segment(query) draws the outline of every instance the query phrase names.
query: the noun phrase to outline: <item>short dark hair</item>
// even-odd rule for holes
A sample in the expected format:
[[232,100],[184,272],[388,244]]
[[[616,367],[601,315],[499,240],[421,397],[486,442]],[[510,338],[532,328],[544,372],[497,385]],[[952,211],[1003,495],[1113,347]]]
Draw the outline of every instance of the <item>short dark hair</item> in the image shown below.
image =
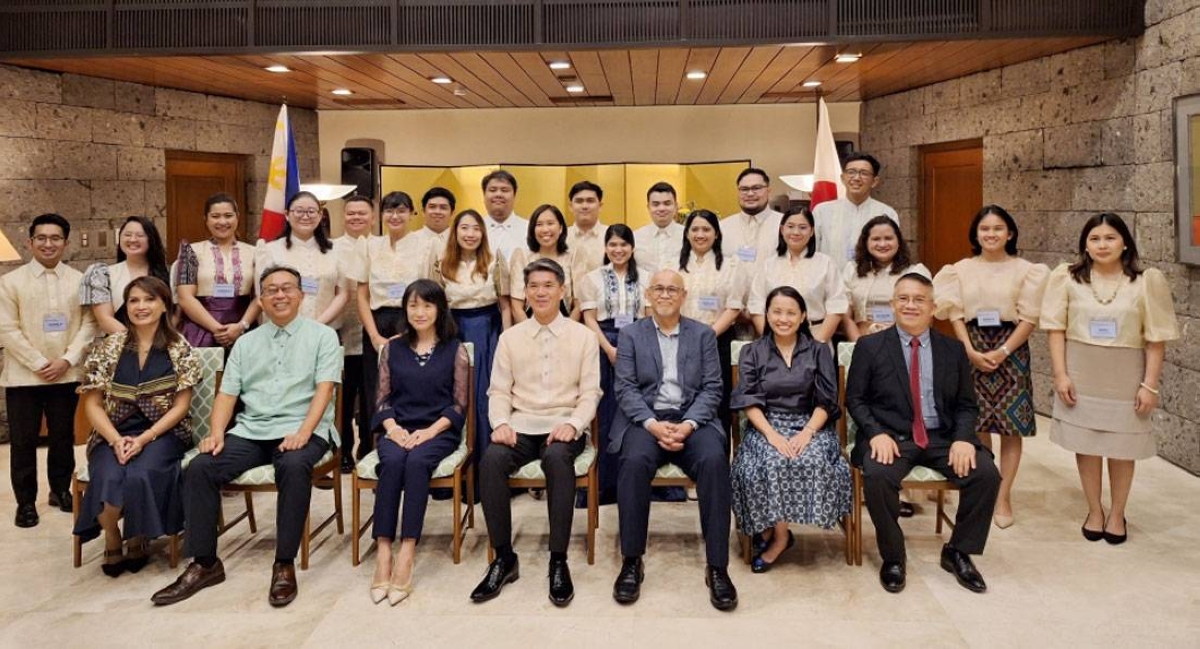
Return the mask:
[[449,203],[452,212],[456,207],[456,198],[452,192],[448,189],[440,186],[435,186],[426,191],[421,200],[422,209],[425,209],[431,199],[436,198],[445,198]]
[[865,161],[869,163],[872,169],[872,173],[877,176],[880,174],[882,167],[881,163],[871,154],[863,152],[855,152],[847,155],[842,162],[843,172],[849,164],[856,161]]
[[650,194],[658,192],[659,193],[670,193],[677,201],[677,194],[675,188],[670,184],[664,181],[660,181],[653,184],[647,191],[647,200],[649,200]]
[[901,281],[905,281],[905,280],[917,282],[932,289],[934,285],[932,280],[924,274],[917,272],[908,272],[903,275],[897,280],[897,284]]
[[1010,255],[1018,255],[1018,243],[1019,230],[1015,220],[1002,206],[992,204],[983,206],[974,217],[969,227],[968,238],[973,254],[979,256],[983,251],[978,239],[977,229],[983,218],[991,214],[998,216],[1004,221],[1008,230],[1012,233],[1012,237],[1006,242],[1005,251]]
[[205,203],[204,210],[205,217],[207,216],[212,207],[217,204],[224,203],[228,203],[232,205],[235,213],[241,213],[236,199],[231,195],[224,192],[219,192],[209,196]]
[[600,186],[590,181],[585,180],[576,183],[570,188],[568,197],[570,201],[576,194],[583,191],[591,191],[595,193],[598,200],[603,200],[603,191]]
[[54,225],[60,227],[63,233],[64,238],[69,238],[71,226],[66,218],[56,213],[45,213],[34,218],[28,230],[30,239],[32,238],[37,227],[43,225]]
[[411,196],[402,191],[392,191],[384,196],[381,203],[381,211],[397,209],[401,207],[405,207],[410,211],[414,211],[414,205]]
[[410,326],[407,317],[407,304],[414,297],[434,305],[437,310],[437,314],[434,325],[434,330],[439,342],[447,342],[452,340],[456,337],[458,332],[456,324],[450,312],[446,295],[442,287],[435,281],[428,279],[420,279],[407,285],[402,298],[401,320],[398,329],[403,332],[403,338],[408,345],[416,345],[418,335],[414,327]]
[[285,272],[291,275],[296,279],[298,283],[302,282],[302,278],[300,272],[296,269],[290,266],[273,264],[264,269],[259,276],[259,290],[261,290],[266,278],[271,275],[278,272]]
[[485,192],[489,183],[494,180],[498,180],[507,183],[512,187],[514,194],[518,192],[518,185],[514,176],[509,172],[503,169],[497,169],[484,176],[481,183],[481,190]]
[[805,257],[809,258],[813,257],[816,251],[817,245],[814,216],[807,207],[800,207],[798,208],[792,208],[785,212],[780,221],[776,251],[777,256],[784,256],[788,248],[783,233],[783,229],[789,218],[798,214],[803,216],[814,231],[805,249]]
[[740,183],[743,178],[749,175],[760,175],[769,186],[770,182],[770,179],[766,172],[760,168],[748,167],[739,173],[735,182],[736,183]]
[[1090,284],[1093,261],[1087,251],[1087,239],[1092,230],[1102,225],[1108,225],[1114,228],[1122,238],[1125,248],[1120,257],[1123,273],[1132,280],[1136,280],[1142,273],[1139,262],[1139,256],[1135,238],[1122,218],[1114,213],[1100,213],[1090,218],[1083,226],[1078,243],[1079,260],[1072,264],[1068,269],[1074,281],[1081,283]]
[[[809,320],[807,316],[808,312],[806,302],[800,292],[792,286],[785,284],[772,289],[768,294],[764,304],[764,316],[770,310],[770,306],[773,300],[779,297],[791,298],[796,301],[801,311],[805,314],[805,318],[798,328],[797,335],[812,338]],[[765,335],[774,335],[767,320],[765,327]]]
[[565,273],[561,265],[553,259],[541,258],[528,263],[523,270],[524,285],[528,285],[530,275],[536,272],[550,272],[554,274],[557,280],[560,285],[565,285]]
[[368,204],[373,209],[375,204],[371,198],[361,194],[355,193],[343,199],[343,207],[354,202],[360,202]]
[[529,219],[527,229],[527,246],[531,252],[536,253],[540,252],[540,245],[535,235],[537,222],[543,212],[550,212],[556,217],[560,227],[560,233],[556,245],[556,254],[560,255],[568,251],[567,236],[567,227],[565,217],[559,208],[551,204],[542,204],[533,210]]

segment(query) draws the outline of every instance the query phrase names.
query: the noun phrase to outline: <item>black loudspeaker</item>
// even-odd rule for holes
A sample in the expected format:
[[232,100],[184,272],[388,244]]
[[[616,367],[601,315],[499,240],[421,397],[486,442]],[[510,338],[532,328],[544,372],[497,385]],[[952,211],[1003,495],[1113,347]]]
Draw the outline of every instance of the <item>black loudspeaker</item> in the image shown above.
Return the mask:
[[850,154],[855,152],[855,145],[853,141],[849,140],[835,140],[835,146],[839,159],[839,164],[844,165],[845,158]]
[[355,193],[366,196],[372,200],[376,199],[378,180],[378,159],[374,149],[361,147],[348,147],[341,150],[341,184],[356,186]]

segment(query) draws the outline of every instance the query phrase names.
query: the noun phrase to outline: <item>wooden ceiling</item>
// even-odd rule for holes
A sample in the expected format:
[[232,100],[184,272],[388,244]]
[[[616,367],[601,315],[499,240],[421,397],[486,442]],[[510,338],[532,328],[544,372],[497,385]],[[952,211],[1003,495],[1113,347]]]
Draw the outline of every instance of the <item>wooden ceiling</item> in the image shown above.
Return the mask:
[[[696,48],[620,49],[581,51],[421,53],[305,54],[89,58],[13,59],[4,62],[35,68],[81,74],[273,103],[285,100],[295,105],[321,109],[468,108],[603,105],[617,106],[769,103],[814,101],[817,93],[801,84],[820,80],[819,92],[829,101],[859,101],[1102,42],[1105,36],[1049,38],[871,43],[856,45],[786,45]],[[862,52],[862,59],[854,63],[835,63],[834,54],[847,51]],[[551,71],[547,62],[563,60],[573,64],[569,70]],[[567,93],[567,79],[578,79],[586,92]],[[686,80],[685,73],[696,70],[708,73],[703,80]],[[278,63],[292,71],[276,74],[263,69]],[[454,83],[440,86],[429,79],[442,74]],[[342,97],[331,94],[337,88],[350,89],[354,95]]]

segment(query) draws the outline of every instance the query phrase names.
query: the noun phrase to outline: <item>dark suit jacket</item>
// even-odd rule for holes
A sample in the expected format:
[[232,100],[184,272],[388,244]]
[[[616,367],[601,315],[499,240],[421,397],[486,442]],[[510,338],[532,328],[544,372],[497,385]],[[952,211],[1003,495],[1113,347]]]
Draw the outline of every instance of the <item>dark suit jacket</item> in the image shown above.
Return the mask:
[[[880,433],[911,438],[914,411],[910,389],[909,376],[899,335],[894,326],[883,331],[860,338],[855,347],[846,387],[846,405],[858,428],[852,461],[859,466],[872,438]],[[965,441],[977,444],[976,425],[979,410],[974,390],[970,363],[960,342],[931,330],[935,405],[941,424],[940,434],[930,431],[930,445]]]
[[[614,376],[614,390],[618,405],[609,433],[609,452],[619,452],[626,431],[634,427],[642,427],[647,419],[654,418],[653,406],[662,382],[663,364],[654,318],[646,317],[622,328],[619,335]],[[688,318],[680,318],[677,363],[677,375],[683,394],[683,420],[695,421],[699,428],[710,427],[723,436],[717,413],[722,393],[721,371],[716,337],[711,327]]]

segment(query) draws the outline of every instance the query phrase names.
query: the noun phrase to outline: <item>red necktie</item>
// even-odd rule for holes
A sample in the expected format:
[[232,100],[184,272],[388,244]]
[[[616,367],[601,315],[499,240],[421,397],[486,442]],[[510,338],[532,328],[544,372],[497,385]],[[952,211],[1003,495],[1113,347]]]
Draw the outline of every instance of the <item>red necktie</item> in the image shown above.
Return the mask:
[[920,370],[919,355],[920,343],[919,339],[914,337],[909,341],[912,348],[910,368],[910,387],[914,413],[912,425],[912,431],[914,442],[923,449],[928,447],[928,438],[923,416],[920,382]]

